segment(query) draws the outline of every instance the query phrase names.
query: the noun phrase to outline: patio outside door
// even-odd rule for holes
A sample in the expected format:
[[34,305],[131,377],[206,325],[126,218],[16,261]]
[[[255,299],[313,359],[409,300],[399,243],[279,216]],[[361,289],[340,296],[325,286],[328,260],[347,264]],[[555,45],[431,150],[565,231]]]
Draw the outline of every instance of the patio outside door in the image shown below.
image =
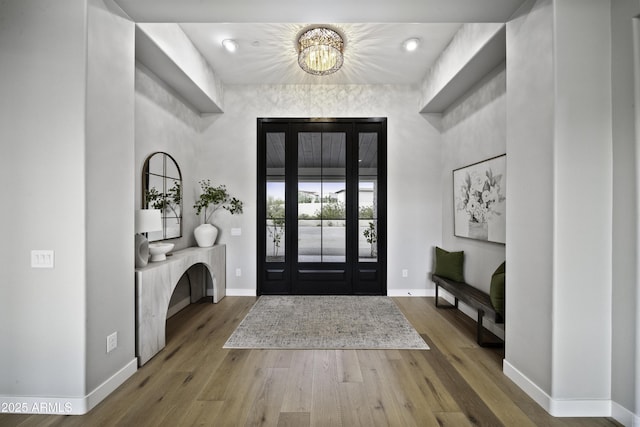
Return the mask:
[[258,174],[258,234],[258,294],[386,294],[385,269],[385,211],[386,189],[384,177],[386,130],[386,119],[341,119],[327,120],[281,119],[258,119],[259,169]]

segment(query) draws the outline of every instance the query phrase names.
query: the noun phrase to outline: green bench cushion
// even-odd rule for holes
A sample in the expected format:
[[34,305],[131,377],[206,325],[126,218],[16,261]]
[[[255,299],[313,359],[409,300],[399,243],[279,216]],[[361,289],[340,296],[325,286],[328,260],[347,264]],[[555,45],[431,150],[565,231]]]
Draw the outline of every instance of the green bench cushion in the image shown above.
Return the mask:
[[463,264],[464,260],[464,251],[456,252],[449,252],[436,246],[435,251],[435,270],[433,274],[459,282],[464,282]]
[[496,269],[491,278],[490,289],[490,295],[491,303],[498,314],[500,314],[504,319],[505,315],[505,261]]

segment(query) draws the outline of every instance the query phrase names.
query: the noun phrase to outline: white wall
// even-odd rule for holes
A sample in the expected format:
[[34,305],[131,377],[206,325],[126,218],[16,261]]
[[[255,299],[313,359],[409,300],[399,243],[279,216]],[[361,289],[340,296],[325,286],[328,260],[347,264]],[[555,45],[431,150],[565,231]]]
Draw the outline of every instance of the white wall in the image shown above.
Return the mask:
[[507,318],[512,319],[509,313],[518,313],[508,324],[505,372],[526,388],[554,415],[607,415],[611,374],[611,239],[612,217],[610,26],[609,3],[597,1],[555,0],[529,2],[507,26],[507,141],[509,186],[507,192],[507,257],[510,267],[510,292],[507,301]]
[[[634,313],[635,317],[635,402],[635,408],[634,415],[636,424],[640,424],[640,377],[637,372],[640,372],[640,316],[637,310],[640,305],[640,283],[637,281],[640,276],[640,264],[636,264],[635,286],[636,300]],[[634,60],[634,107],[640,103],[640,21],[636,14],[633,20]],[[635,142],[634,146],[635,150],[635,159],[636,187],[640,189],[640,111],[635,107]],[[636,254],[640,249],[640,226],[636,224]],[[640,212],[640,196],[636,191],[636,210]],[[615,389],[618,385],[614,383],[614,389]],[[617,322],[613,325],[620,326]],[[638,217],[636,215],[636,222]]]
[[[133,159],[133,27],[131,23],[112,14],[101,0],[76,0],[54,5],[49,2],[33,0],[21,2],[4,2],[0,7],[0,52],[3,78],[0,82],[3,151],[1,170],[5,181],[20,184],[7,186],[7,197],[13,209],[4,211],[6,228],[2,249],[0,326],[3,349],[0,353],[0,401],[48,405],[46,412],[83,414],[134,372],[133,263],[132,169]],[[51,269],[31,269],[29,252],[33,249],[55,250],[55,267]],[[118,349],[106,354],[106,335],[118,331]]]
[[[166,79],[167,83],[182,94],[185,98],[203,111],[219,113],[223,111],[223,101],[224,95],[223,84],[217,77],[206,60],[196,48],[177,23],[138,23],[136,31],[140,39],[136,41],[136,49],[142,50],[135,53],[146,66],[155,69],[154,65],[158,66],[158,70]],[[148,43],[143,42],[146,38],[150,39]],[[161,59],[167,56],[171,60]]]
[[613,240],[613,262],[612,323],[612,400],[628,411],[639,412],[634,398],[636,384],[640,383],[635,360],[635,352],[637,328],[628,326],[634,325],[637,314],[636,294],[637,290],[637,268],[638,196],[636,154],[634,120],[634,83],[634,40],[633,27],[631,18],[640,14],[640,3],[636,0],[612,1],[612,49],[613,141]]
[[[71,0],[60,4],[43,1],[13,1],[0,3],[0,136],[3,153],[0,157],[0,171],[5,187],[5,200],[10,201],[2,210],[3,237],[0,276],[0,336],[0,401],[6,396],[85,396],[86,293],[85,284],[85,138],[86,0]],[[55,250],[55,269],[30,269],[30,252],[34,248]]]
[[509,271],[509,295],[506,301],[506,318],[510,320],[506,330],[505,362],[519,369],[521,374],[547,393],[551,391],[552,274],[553,268],[552,234],[553,226],[553,137],[554,109],[552,0],[528,1],[507,26],[507,175],[509,181],[507,191],[507,234],[506,255]]
[[196,245],[192,230],[200,223],[193,207],[197,193],[194,184],[197,184],[197,143],[202,137],[203,128],[209,121],[207,117],[202,117],[176,97],[167,86],[141,64],[136,64],[135,75],[135,158],[133,183],[135,181],[135,209],[142,209],[142,171],[144,163],[148,156],[159,151],[168,153],[175,159],[181,171],[183,182],[183,226],[181,238],[168,240],[174,244],[176,250]]
[[[88,10],[87,79],[86,121],[84,158],[86,170],[84,189],[86,196],[86,320],[87,324],[86,355],[87,370],[86,393],[93,393],[106,381],[124,368],[130,373],[135,371],[137,364],[135,357],[135,298],[132,274],[134,267],[133,235],[134,231],[133,209],[134,131],[134,23],[111,12],[102,0],[90,0]],[[106,337],[117,331],[118,347],[112,352],[106,353]]]
[[[132,181],[135,182],[135,209],[142,209],[142,171],[144,163],[148,156],[157,151],[166,152],[174,158],[180,169],[183,181],[183,200],[182,237],[168,240],[175,244],[174,251],[197,245],[192,230],[199,224],[201,219],[195,215],[194,205],[198,190],[196,173],[198,161],[197,146],[203,130],[217,115],[201,116],[174,94],[170,88],[142,64],[136,62],[135,75],[135,158]],[[206,277],[198,274],[184,275],[179,281],[170,302],[170,307],[178,306],[189,298],[190,290],[189,278]]]
[[[185,213],[194,200],[197,180],[207,178],[225,184],[247,204],[244,216],[219,215],[222,242],[229,244],[227,262],[230,272],[242,267],[243,277],[229,276],[228,287],[239,293],[255,293],[255,223],[256,117],[388,117],[389,201],[389,294],[431,289],[427,274],[431,269],[432,247],[450,235],[442,226],[447,217],[442,190],[442,159],[453,162],[454,154],[441,146],[444,140],[460,142],[465,123],[454,116],[476,118],[499,113],[503,102],[500,96],[472,115],[451,109],[444,118],[444,137],[416,112],[414,88],[394,86],[257,86],[228,88],[225,101],[226,115],[198,117],[157,86],[141,89],[149,80],[137,71],[136,118],[136,149],[131,153],[130,120],[132,65],[128,60],[130,24],[111,15],[100,1],[73,0],[54,6],[43,0],[0,3],[0,138],[3,142],[0,171],[5,187],[12,208],[2,210],[3,238],[0,274],[0,337],[5,344],[0,355],[0,400],[24,396],[52,396],[79,401],[126,366],[132,354],[132,278],[124,279],[132,271],[133,208],[139,206],[140,172],[146,153],[160,149],[175,153],[182,165],[198,160],[185,183],[192,191]],[[636,14],[638,3],[615,4],[612,16],[607,15],[609,2],[566,0],[529,1],[507,27],[507,89],[508,213],[506,254],[509,261],[509,285],[506,366],[535,397],[544,397],[546,408],[562,408],[563,399],[578,397],[578,404],[613,400],[630,411],[637,411],[638,393],[630,394],[633,383],[626,378],[635,363],[631,344],[610,329],[633,328],[637,306],[628,296],[637,293],[637,274],[628,270],[637,255],[624,249],[638,244],[630,237],[638,216],[628,212],[637,200],[637,189],[621,190],[637,169],[623,160],[638,153],[629,144],[631,129],[628,116],[628,61],[629,35],[613,34],[613,76],[608,69],[609,19],[625,20]],[[55,249],[57,266],[51,270],[30,269],[29,254],[32,249]],[[596,192],[592,197],[602,204],[577,220],[573,205],[584,200],[571,190],[586,186]],[[136,180],[135,195],[129,188],[119,191],[98,172],[122,165],[117,186]],[[119,349],[107,356],[104,351],[105,333],[119,331]],[[186,215],[185,237],[177,243],[186,247],[193,244],[190,230],[198,219]],[[111,218],[103,210],[102,191],[109,203],[126,207]],[[111,91],[99,85],[129,72]],[[244,229],[241,237],[229,237],[230,225]],[[409,278],[401,279],[400,270],[409,269]],[[474,267],[469,275],[485,275]],[[585,178],[585,167],[595,172]],[[103,269],[110,262],[116,270]],[[612,90],[613,104],[606,100]]]
[[[554,263],[553,398],[558,399],[606,399],[610,398],[611,362],[611,339],[612,163],[610,2],[597,0],[556,0],[554,18],[555,78],[555,183],[554,208],[555,222]],[[585,202],[585,197],[596,202]],[[577,295],[581,304],[575,304]]]
[[[256,289],[256,189],[257,117],[388,117],[388,221],[389,225],[388,294],[426,294],[433,286],[427,276],[432,269],[432,248],[441,241],[440,163],[441,151],[439,132],[416,112],[415,90],[402,86],[234,86],[225,88],[225,114],[198,115],[188,107],[148,70],[138,64],[136,71],[136,115],[135,206],[141,206],[141,170],[145,157],[156,150],[171,153],[181,167],[184,184],[183,238],[173,240],[177,249],[195,245],[192,231],[200,222],[192,206],[199,192],[198,180],[209,179],[215,184],[226,184],[230,192],[245,203],[244,214],[232,216],[225,211],[219,211],[211,221],[221,230],[217,242],[227,244],[227,286],[229,294],[255,295]],[[230,236],[231,227],[242,229],[242,236]],[[402,269],[409,269],[409,277],[401,278]],[[242,276],[236,277],[235,270],[241,268]]]
[[[471,164],[506,153],[506,72],[504,63],[487,75],[479,79],[478,83],[466,94],[452,105],[443,113],[441,122],[442,132],[443,155],[441,177],[441,197],[443,201],[443,212],[442,247],[448,251],[465,251],[464,270],[465,281],[489,294],[491,276],[495,270],[505,259],[505,245],[458,237],[454,236],[453,170]],[[485,321],[485,326],[498,336],[504,339],[504,324],[495,325],[489,316]],[[461,310],[476,319],[476,310],[461,304]]]
[[474,59],[487,44],[503,27],[503,23],[464,23],[427,73],[420,87],[418,108],[421,110],[448,86],[453,84],[454,78],[459,75],[466,65]]
[[[432,247],[441,241],[441,136],[416,110],[416,91],[406,86],[346,86],[308,85],[303,86],[233,86],[225,88],[225,113],[213,121],[200,138],[198,172],[196,179],[210,179],[214,183],[226,184],[230,191],[245,202],[244,215],[231,216],[226,212],[217,213],[212,222],[221,228],[219,241],[227,244],[227,287],[229,293],[256,294],[256,193],[257,117],[388,117],[388,275],[387,286],[389,294],[425,293],[432,287],[427,274],[432,268]],[[230,236],[230,227],[242,227],[242,236]],[[410,271],[407,278],[400,277],[402,268]],[[236,277],[234,273],[237,268],[242,269],[242,277]]]
[[457,237],[454,236],[453,183],[452,170],[506,153],[506,77],[505,64],[503,64],[481,79],[472,90],[445,111],[442,117],[443,168],[441,172],[443,209],[443,228],[442,245],[445,250],[465,250],[464,274],[466,282],[488,293],[490,289],[490,278],[494,271],[505,259],[505,245]]

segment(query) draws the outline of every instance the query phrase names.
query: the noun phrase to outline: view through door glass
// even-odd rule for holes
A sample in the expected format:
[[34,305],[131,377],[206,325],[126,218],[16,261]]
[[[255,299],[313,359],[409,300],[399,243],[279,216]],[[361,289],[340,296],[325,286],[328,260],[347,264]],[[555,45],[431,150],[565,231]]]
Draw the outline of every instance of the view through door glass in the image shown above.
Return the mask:
[[297,192],[298,226],[298,263],[323,262],[335,262],[344,263],[346,259],[346,141],[346,134],[337,132],[299,132],[298,137],[298,188]]
[[385,182],[386,119],[335,119],[325,123],[314,120],[294,119],[258,119],[258,229],[264,230],[258,234],[258,294],[386,294],[385,235],[386,189]]
[[271,132],[266,134],[266,224],[266,261],[271,262],[285,262],[285,231],[286,227],[285,206],[286,201],[285,186],[285,132]]
[[378,150],[378,134],[375,132],[363,132],[358,134],[359,139],[358,154],[358,224],[359,230],[358,237],[358,254],[360,262],[377,262],[378,196],[379,189],[378,184],[378,172],[377,168]]

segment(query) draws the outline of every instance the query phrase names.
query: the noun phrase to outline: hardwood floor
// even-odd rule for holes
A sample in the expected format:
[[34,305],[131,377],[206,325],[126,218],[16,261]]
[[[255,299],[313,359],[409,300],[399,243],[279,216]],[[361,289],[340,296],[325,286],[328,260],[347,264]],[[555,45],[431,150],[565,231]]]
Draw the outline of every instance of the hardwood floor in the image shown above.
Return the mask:
[[483,349],[476,345],[474,322],[456,310],[436,310],[433,298],[393,298],[405,315],[432,348],[428,351],[366,350],[224,350],[222,346],[255,301],[255,297],[227,297],[215,305],[205,301],[191,305],[167,322],[167,347],[137,372],[117,390],[89,413],[83,416],[0,415],[0,426],[184,426],[199,425],[222,426],[456,426],[614,426],[619,424],[608,418],[552,418],[502,374],[503,349]]

